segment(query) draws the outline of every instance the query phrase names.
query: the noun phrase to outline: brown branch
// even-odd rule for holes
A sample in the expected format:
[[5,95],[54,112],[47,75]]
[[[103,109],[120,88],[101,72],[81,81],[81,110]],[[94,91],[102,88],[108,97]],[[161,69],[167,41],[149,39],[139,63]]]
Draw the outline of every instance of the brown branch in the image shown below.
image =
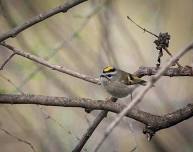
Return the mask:
[[[175,77],[178,76],[193,76],[193,68],[189,66],[184,66],[186,67],[174,68],[169,68],[164,72],[163,76]],[[155,75],[158,71],[159,70],[155,67],[140,67],[134,74],[140,77],[147,76]]]
[[158,35],[157,35],[150,31],[144,28],[138,24],[128,16],[127,17],[128,21],[129,20],[139,28],[145,32],[149,33],[149,34],[154,36],[158,38]]
[[92,83],[97,84],[99,83],[99,80],[96,79],[89,76],[87,76],[83,74],[78,73],[63,67],[64,66],[50,64],[49,62],[40,57],[38,57],[29,53],[25,52],[5,43],[6,42],[2,42],[1,45],[9,49],[14,52],[14,53],[18,55],[26,58],[40,64],[45,66],[46,67],[50,68],[50,69],[58,71],[72,76],[78,78]]
[[108,111],[101,111],[94,120],[91,125],[83,135],[78,143],[72,151],[73,152],[80,152],[84,146],[95,130],[101,122],[107,115]]
[[64,13],[68,11],[68,10],[81,3],[86,1],[88,0],[71,0],[69,1],[68,1],[62,5],[60,5],[55,8],[49,10],[38,15],[34,17],[29,20],[28,20],[22,24],[1,35],[0,36],[0,42],[1,42],[11,37],[15,37],[17,35],[21,32],[34,25],[44,20],[57,14],[62,12]]
[[[84,98],[74,98],[60,97],[56,97],[37,95],[20,95],[4,94],[0,94],[0,104],[32,104],[48,106],[70,107],[75,107],[86,108],[94,110],[103,110],[110,111],[115,113],[119,113],[121,111],[125,108],[125,105],[122,105],[118,103],[109,102],[102,100],[95,100]],[[125,116],[136,120],[148,126],[153,130],[156,132],[157,131],[170,127],[179,123],[193,116],[193,104],[188,104],[188,105],[171,113],[166,114],[162,116],[160,116],[148,113],[138,109],[134,108],[127,112]]]
[[0,71],[4,69],[5,65],[12,59],[15,54],[16,53],[12,53],[3,63],[0,67]]

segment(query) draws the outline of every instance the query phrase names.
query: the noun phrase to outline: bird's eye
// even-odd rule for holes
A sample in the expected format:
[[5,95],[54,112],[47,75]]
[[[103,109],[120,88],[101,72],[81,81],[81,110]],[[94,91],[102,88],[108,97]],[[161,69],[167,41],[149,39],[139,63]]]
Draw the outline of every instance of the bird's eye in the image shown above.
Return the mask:
[[113,76],[110,74],[106,75],[110,78]]

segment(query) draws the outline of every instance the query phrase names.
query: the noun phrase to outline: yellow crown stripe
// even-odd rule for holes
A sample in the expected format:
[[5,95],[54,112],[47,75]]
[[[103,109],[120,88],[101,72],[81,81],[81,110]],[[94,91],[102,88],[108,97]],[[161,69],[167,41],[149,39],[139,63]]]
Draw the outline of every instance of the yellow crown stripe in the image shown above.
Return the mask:
[[110,71],[114,69],[112,66],[109,66],[103,69],[105,70],[102,71],[106,72]]

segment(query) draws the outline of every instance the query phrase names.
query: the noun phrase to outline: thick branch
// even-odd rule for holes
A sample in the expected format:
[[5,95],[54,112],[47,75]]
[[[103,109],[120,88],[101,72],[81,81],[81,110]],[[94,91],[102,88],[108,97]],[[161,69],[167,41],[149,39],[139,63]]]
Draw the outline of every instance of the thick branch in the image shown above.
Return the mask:
[[[188,66],[184,66],[186,67],[174,68],[169,68],[164,72],[163,76],[167,76],[171,77],[178,76],[193,76],[193,68]],[[134,74],[140,77],[147,76],[155,75],[157,73],[158,69],[155,67],[140,67]]]
[[[116,113],[118,113],[124,109],[125,105],[122,105],[118,103],[108,102],[107,102],[103,100],[93,100],[85,98],[73,98],[59,97],[55,97],[36,95],[16,95],[4,94],[0,94],[0,104],[32,104],[50,106],[71,107],[78,107],[91,109],[96,110],[105,110],[110,111]],[[162,116],[159,116],[148,113],[134,108],[127,112],[126,116],[136,120],[148,126],[151,130],[155,131],[155,132],[175,125],[193,116],[193,104],[188,104],[188,105],[182,108],[171,113],[166,114]]]
[[34,25],[52,16],[62,12],[64,13],[66,12],[73,7],[83,2],[88,1],[86,0],[71,0],[67,2],[62,5],[59,6],[55,8],[51,9],[46,12],[42,13],[37,16],[34,17],[20,25],[1,35],[0,36],[0,42],[1,42],[11,37],[14,37],[21,32]]

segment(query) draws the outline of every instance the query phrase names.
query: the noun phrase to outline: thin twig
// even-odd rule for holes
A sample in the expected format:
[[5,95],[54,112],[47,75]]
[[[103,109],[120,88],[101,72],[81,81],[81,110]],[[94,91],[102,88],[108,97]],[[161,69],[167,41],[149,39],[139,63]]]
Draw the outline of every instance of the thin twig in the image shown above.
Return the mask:
[[92,83],[97,84],[99,83],[99,80],[83,74],[78,73],[63,67],[64,66],[50,64],[49,62],[44,59],[31,54],[15,48],[16,47],[10,46],[12,45],[7,44],[4,42],[2,42],[1,45],[9,49],[15,53],[16,54],[20,56],[22,56],[35,62],[45,66],[46,67],[50,68],[50,69],[58,71],[72,76],[78,78]]
[[94,149],[94,152],[97,152],[104,142],[105,140],[110,134],[113,130],[119,123],[129,110],[130,110],[137,104],[141,101],[144,96],[154,84],[155,83],[157,82],[166,70],[180,58],[186,53],[193,48],[193,42],[191,42],[187,47],[175,55],[175,56],[170,59],[170,61],[165,64],[166,65],[162,67],[155,76],[152,76],[150,80],[149,80],[147,84],[143,89],[133,100],[133,101],[128,104],[127,107],[123,108],[125,109],[121,111],[113,122],[109,125],[104,134],[102,138],[99,142]]
[[[133,20],[128,16],[127,17],[128,19],[138,27],[144,31],[145,32],[149,33],[151,35],[155,36],[157,39],[159,36],[148,30],[142,27]],[[164,49],[169,56],[172,57],[173,57],[173,56],[167,48],[164,48]],[[178,66],[178,67],[182,67],[177,60],[176,63]]]
[[55,8],[49,10],[38,15],[34,17],[29,20],[28,20],[22,24],[1,35],[0,38],[0,42],[1,42],[11,37],[14,37],[21,32],[34,25],[44,20],[57,14],[62,12],[63,13],[67,12],[70,9],[77,5],[79,5],[79,4],[84,2],[88,0],[71,0],[66,2],[62,5],[60,5]]
[[15,54],[16,53],[12,53],[4,62],[1,66],[0,69],[0,71],[4,69],[5,65],[12,59]]
[[149,34],[154,36],[158,38],[158,35],[157,35],[150,31],[142,27],[133,20],[128,16],[127,17],[128,19],[138,27],[144,31],[145,32],[149,33]]
[[17,86],[14,82],[9,79],[1,74],[0,73],[0,77],[5,80],[15,88],[19,93],[24,94],[24,92],[18,87]]
[[5,129],[4,128],[0,128],[0,130],[4,132],[6,134],[14,138],[18,141],[28,145],[32,150],[33,152],[37,152],[34,147],[33,144],[32,144],[28,141],[24,139],[20,138],[15,135],[14,135]]
[[74,136],[74,138],[78,141],[80,141],[79,137],[76,136],[72,134],[72,132],[68,130],[59,122],[54,118],[51,116],[50,115],[42,106],[39,106],[39,108],[43,114],[44,116],[45,114],[45,118],[50,120],[57,124],[57,125],[70,135],[73,136]]

